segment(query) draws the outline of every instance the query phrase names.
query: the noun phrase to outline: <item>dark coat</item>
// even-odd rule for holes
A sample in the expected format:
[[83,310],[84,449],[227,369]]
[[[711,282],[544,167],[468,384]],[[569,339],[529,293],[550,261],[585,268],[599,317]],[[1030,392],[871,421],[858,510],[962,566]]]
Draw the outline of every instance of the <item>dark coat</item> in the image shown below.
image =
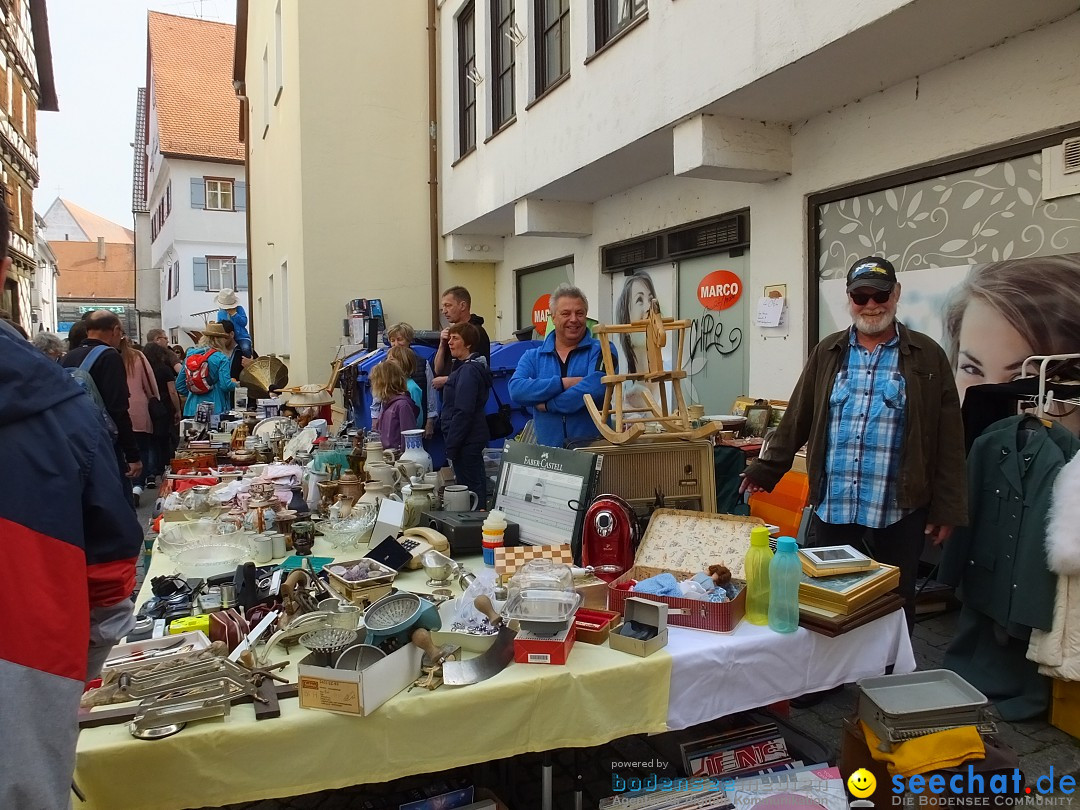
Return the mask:
[[[928,508],[927,523],[954,526],[968,524],[963,427],[954,375],[943,349],[932,339],[897,322],[900,347],[899,371],[906,381],[907,400],[897,486],[897,502],[902,509]],[[817,506],[824,492],[830,395],[849,344],[850,328],[825,337],[813,349],[793,392],[785,415],[768,446],[767,453],[747,468],[745,476],[770,492],[791,467],[796,452],[806,443],[810,501]]]
[[[100,395],[106,410],[117,428],[117,444],[129,464],[141,460],[129,413],[129,395],[126,370],[119,352],[114,349],[102,354],[91,367],[89,372]],[[101,341],[87,338],[80,346],[64,355],[59,363],[66,368],[78,367],[94,347],[105,344]]]
[[[1057,578],[1048,568],[1045,539],[1047,513],[1052,502],[1053,486],[1060,469],[1080,450],[1080,441],[1056,422],[1048,429],[1032,418],[1017,416],[994,423],[974,442],[968,461],[968,483],[971,496],[971,527],[957,532],[945,545],[937,579],[947,584],[961,585],[964,604],[993,619],[999,626],[1048,629],[1052,624]],[[1026,427],[1035,430],[1028,438],[1019,433]]]
[[485,408],[492,382],[490,370],[477,352],[473,352],[466,361],[455,360],[446,384],[442,391],[442,409],[439,423],[444,439],[446,452],[450,457],[455,455],[467,444],[486,444],[489,438],[485,412]]

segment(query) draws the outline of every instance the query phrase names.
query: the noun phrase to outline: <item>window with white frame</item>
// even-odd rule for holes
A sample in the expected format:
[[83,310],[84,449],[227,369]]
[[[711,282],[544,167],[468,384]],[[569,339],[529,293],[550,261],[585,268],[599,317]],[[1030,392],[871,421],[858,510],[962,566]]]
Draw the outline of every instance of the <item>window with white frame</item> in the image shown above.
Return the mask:
[[637,19],[647,12],[647,0],[594,0],[595,4],[596,24],[596,37],[595,48],[600,48]]
[[236,289],[235,276],[236,257],[207,256],[207,291],[216,292],[226,288],[231,289]]
[[215,210],[234,211],[234,184],[232,179],[221,179],[205,178],[205,208],[209,210]]

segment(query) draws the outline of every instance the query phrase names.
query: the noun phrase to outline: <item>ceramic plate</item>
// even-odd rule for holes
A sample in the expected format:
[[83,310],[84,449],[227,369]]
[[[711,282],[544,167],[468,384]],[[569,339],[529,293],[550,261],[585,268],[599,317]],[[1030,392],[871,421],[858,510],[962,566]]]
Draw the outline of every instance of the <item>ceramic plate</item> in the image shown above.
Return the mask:
[[736,427],[742,426],[746,421],[746,417],[739,415],[707,415],[700,418],[704,421],[713,422],[721,422],[725,427],[729,426]]

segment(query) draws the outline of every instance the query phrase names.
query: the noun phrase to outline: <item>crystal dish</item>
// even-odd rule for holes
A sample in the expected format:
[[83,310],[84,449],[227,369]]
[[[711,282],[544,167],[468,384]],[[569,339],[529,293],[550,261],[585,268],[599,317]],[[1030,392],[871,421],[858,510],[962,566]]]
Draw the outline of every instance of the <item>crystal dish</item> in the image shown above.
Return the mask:
[[370,530],[374,525],[377,515],[375,508],[369,504],[359,504],[354,507],[350,517],[320,521],[316,523],[316,528],[334,548],[346,550],[358,548],[362,544],[361,540]]
[[211,542],[194,544],[175,553],[172,558],[185,574],[209,574],[228,571],[251,558],[250,544],[224,541],[216,543]]

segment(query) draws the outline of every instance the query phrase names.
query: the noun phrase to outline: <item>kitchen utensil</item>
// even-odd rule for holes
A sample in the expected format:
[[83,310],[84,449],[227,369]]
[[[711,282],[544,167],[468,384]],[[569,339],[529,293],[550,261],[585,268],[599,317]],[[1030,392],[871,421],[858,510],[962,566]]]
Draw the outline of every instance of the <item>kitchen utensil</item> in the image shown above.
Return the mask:
[[510,619],[517,619],[521,630],[544,636],[554,635],[568,628],[582,600],[581,594],[545,589],[535,589],[511,593],[510,597],[503,609],[503,617]]
[[439,629],[441,622],[436,606],[414,594],[402,592],[390,594],[374,602],[367,610],[364,621],[367,632],[365,640],[366,644],[378,644],[391,639],[403,644],[409,642],[409,632],[417,626],[427,629]]
[[433,587],[444,587],[450,583],[452,577],[456,570],[456,564],[454,560],[433,549],[424,552],[421,556],[421,562],[428,577],[427,585]]
[[340,653],[335,664],[335,668],[361,671],[387,656],[382,650],[375,646],[364,644],[357,644],[348,647]]
[[300,637],[299,641],[301,645],[324,658],[324,666],[332,666],[337,655],[356,639],[358,632],[337,627],[329,628],[311,631]]
[[514,659],[514,642],[517,632],[507,627],[487,596],[481,595],[474,600],[474,606],[488,617],[491,622],[499,627],[498,635],[487,651],[476,657],[465,661],[445,661],[442,666],[443,670],[443,683],[449,685],[468,685],[488,679],[499,673]]

